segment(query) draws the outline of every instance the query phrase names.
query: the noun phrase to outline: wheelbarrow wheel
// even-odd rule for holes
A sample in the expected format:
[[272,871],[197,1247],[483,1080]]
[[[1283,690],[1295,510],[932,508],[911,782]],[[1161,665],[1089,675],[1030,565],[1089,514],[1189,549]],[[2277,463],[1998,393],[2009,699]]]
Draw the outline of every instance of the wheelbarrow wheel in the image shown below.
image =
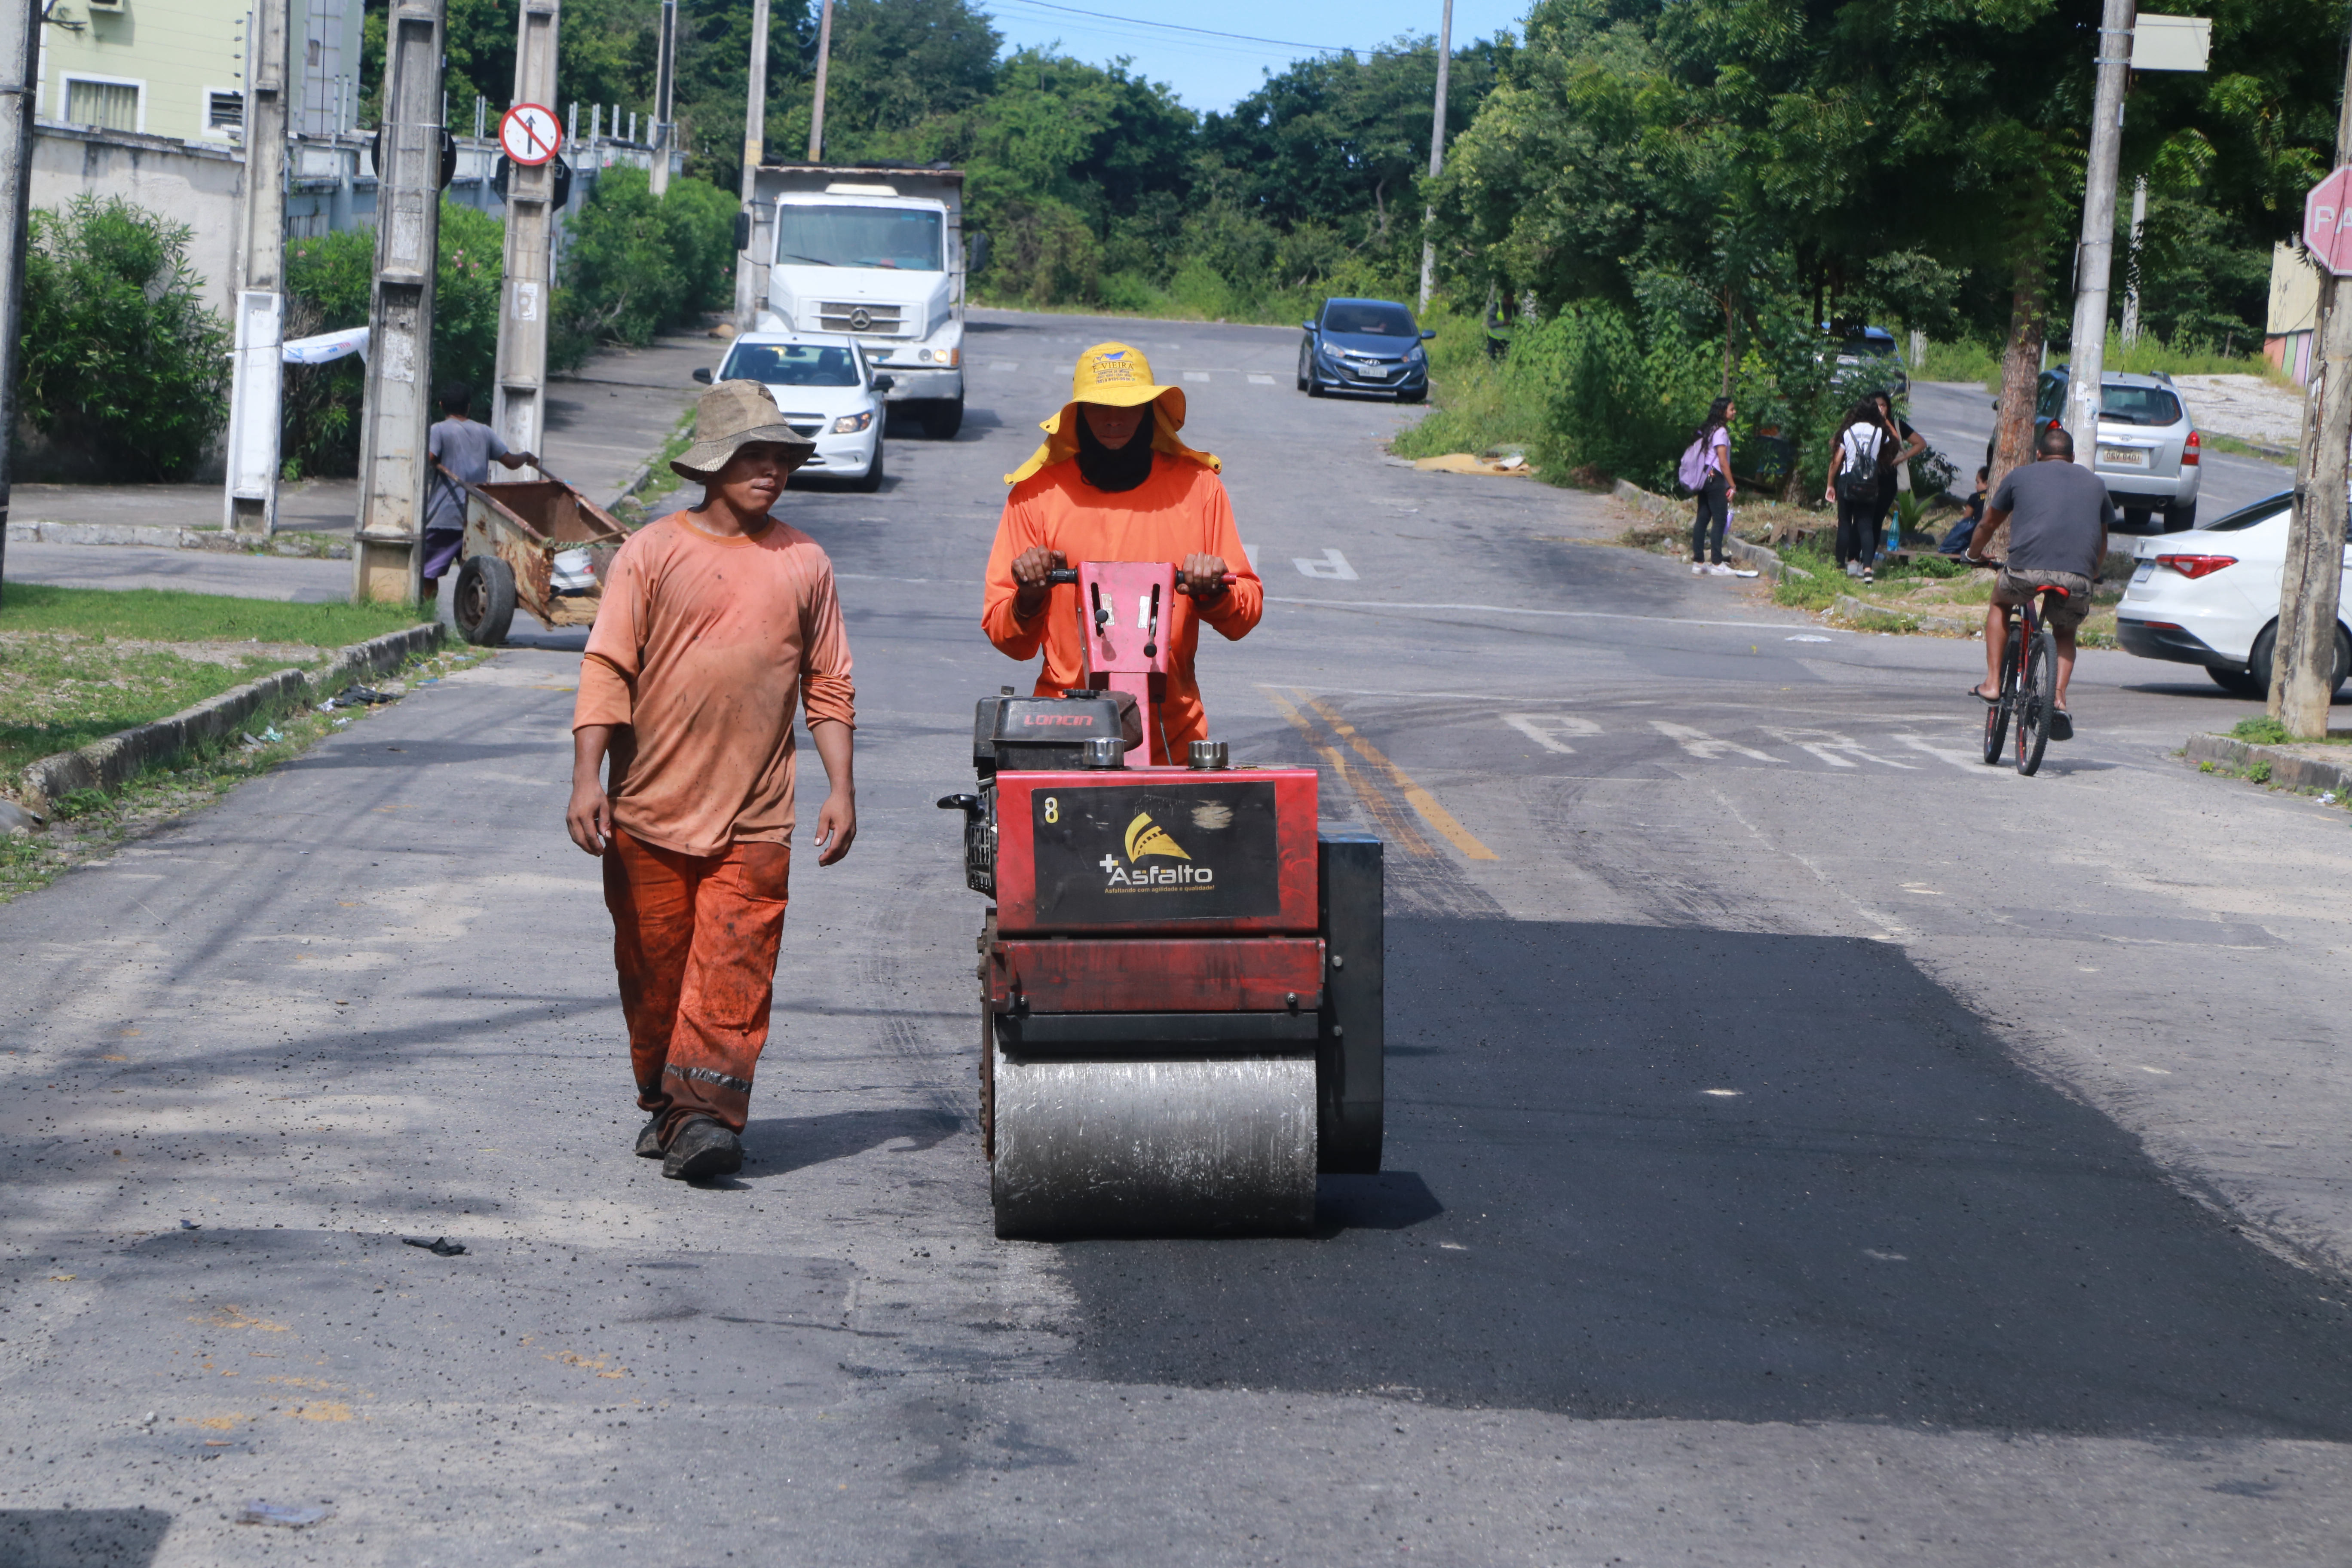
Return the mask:
[[499,646],[508,635],[517,605],[516,582],[510,566],[495,555],[478,555],[466,558],[459,570],[452,612],[457,629],[467,643],[477,646]]

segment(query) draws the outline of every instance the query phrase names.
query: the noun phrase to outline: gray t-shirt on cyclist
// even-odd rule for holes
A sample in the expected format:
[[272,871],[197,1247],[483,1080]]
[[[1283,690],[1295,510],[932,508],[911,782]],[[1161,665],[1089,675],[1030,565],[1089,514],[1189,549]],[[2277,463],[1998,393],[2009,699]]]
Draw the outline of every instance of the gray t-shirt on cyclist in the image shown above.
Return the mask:
[[2011,572],[2056,571],[2095,580],[2100,569],[2103,531],[2112,531],[2117,519],[2105,485],[2092,471],[2073,461],[2049,459],[2019,466],[2006,476],[1989,503],[1991,509],[2011,512],[2007,563]]
[[[445,418],[431,426],[428,436],[428,453],[466,485],[482,484],[488,479],[491,460],[508,455],[509,447],[488,425],[468,419]],[[428,470],[428,504],[425,527],[430,531],[461,530],[466,526],[465,496],[436,469]]]

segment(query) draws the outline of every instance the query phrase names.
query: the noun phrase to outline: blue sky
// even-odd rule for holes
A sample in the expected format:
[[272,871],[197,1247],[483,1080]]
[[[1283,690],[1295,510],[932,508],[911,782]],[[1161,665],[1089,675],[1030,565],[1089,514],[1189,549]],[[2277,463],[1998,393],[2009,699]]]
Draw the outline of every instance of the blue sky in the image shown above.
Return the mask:
[[[1370,48],[1384,45],[1402,34],[1435,34],[1443,0],[1188,0],[1184,5],[1141,5],[1123,0],[981,0],[1011,47],[1055,45],[1075,58],[1098,63],[1121,55],[1131,57],[1138,73],[1171,84],[1187,105],[1198,110],[1223,110],[1258,87],[1265,75],[1315,51],[1291,44]],[[1455,0],[1453,35],[1456,47],[1507,27],[1516,30],[1528,7],[1526,0]],[[1184,33],[1148,24],[1164,23],[1280,42],[1268,43]]]

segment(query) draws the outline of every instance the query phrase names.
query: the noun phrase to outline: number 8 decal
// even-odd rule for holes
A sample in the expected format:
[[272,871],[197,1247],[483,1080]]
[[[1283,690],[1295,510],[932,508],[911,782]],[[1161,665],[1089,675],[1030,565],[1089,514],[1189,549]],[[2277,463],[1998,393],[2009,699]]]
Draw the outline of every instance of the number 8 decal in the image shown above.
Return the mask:
[[1050,796],[1045,798],[1044,805],[1044,820],[1049,824],[1058,823],[1058,798]]

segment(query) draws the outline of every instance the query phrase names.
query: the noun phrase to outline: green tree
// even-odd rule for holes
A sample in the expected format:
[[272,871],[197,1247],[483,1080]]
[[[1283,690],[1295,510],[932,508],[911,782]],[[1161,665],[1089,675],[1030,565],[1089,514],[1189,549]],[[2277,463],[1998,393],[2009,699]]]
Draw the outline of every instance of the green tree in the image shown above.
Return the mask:
[[574,217],[555,310],[556,338],[550,355],[559,364],[576,364],[599,343],[644,344],[663,328],[689,321],[731,293],[733,199],[700,180],[675,180],[664,197],[653,196],[646,171],[619,165],[602,172],[592,195]]
[[63,209],[32,212],[25,273],[18,412],[30,426],[62,449],[126,478],[152,482],[181,478],[204,456],[226,421],[229,329],[200,299],[205,281],[188,264],[190,230],[118,197],[102,200],[85,193]]

